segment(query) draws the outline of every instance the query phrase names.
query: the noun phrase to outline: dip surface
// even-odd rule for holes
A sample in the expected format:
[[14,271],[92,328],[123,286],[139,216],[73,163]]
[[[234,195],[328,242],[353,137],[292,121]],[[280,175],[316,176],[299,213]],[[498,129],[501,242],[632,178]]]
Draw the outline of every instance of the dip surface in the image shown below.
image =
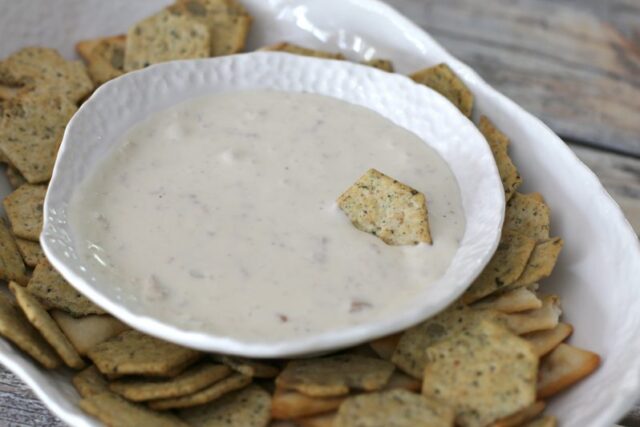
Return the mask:
[[[140,307],[158,319],[184,329],[214,333],[257,342],[272,342],[324,332],[377,319],[409,303],[425,286],[435,286],[453,258],[464,232],[464,215],[457,182],[444,160],[420,138],[370,110],[320,95],[265,91],[251,91],[212,95],[188,101],[151,116],[127,132],[73,196],[69,209],[70,219],[83,246],[80,255],[96,279],[121,288],[130,308]],[[433,245],[389,246],[376,237],[357,230],[336,205],[336,198],[372,167],[420,191],[426,195]]]

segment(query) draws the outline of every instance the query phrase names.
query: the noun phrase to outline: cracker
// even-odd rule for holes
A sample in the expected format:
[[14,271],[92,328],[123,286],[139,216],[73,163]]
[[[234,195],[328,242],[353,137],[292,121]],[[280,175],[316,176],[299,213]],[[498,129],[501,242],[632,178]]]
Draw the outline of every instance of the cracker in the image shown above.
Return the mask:
[[75,46],[78,53],[86,63],[89,74],[94,83],[100,85],[123,74],[124,72],[124,62],[126,39],[125,34],[116,36],[80,41]]
[[492,424],[491,427],[518,427],[531,420],[541,414],[544,410],[545,406],[545,402],[541,401],[537,401],[529,406],[513,414],[499,420]]
[[[336,413],[329,413],[325,414],[319,415],[309,417],[301,418],[295,420],[295,425],[302,427],[334,427],[336,417]],[[289,425],[286,427],[290,427],[290,423]]]
[[5,225],[4,221],[0,220],[0,279],[8,281],[15,281],[21,284],[26,284],[28,280],[24,263],[21,256],[16,242],[10,231]]
[[220,355],[215,358],[235,371],[250,377],[263,378],[273,378],[277,376],[280,371],[280,369],[275,366],[262,362],[241,357]]
[[211,385],[192,394],[179,397],[149,401],[149,405],[152,409],[161,410],[188,408],[205,404],[216,400],[230,392],[244,388],[251,383],[251,378],[243,375],[235,373]]
[[560,322],[555,328],[551,329],[534,332],[521,336],[531,343],[535,353],[540,357],[544,356],[550,352],[572,334],[573,330],[572,325]]
[[74,375],[72,379],[72,383],[80,395],[80,396],[84,398],[103,393],[108,392],[108,382],[100,373],[94,365],[91,366]]
[[333,52],[329,52],[307,48],[302,46],[286,42],[282,42],[274,45],[264,47],[259,50],[264,51],[284,52],[303,56],[314,57],[324,59],[342,60],[347,59],[341,53]]
[[509,201],[510,199],[522,183],[522,179],[518,171],[508,154],[509,138],[495,127],[491,121],[485,116],[481,116],[478,127],[481,132],[484,136],[489,144],[494,157],[505,192],[505,200]]
[[537,393],[539,398],[546,398],[554,395],[564,390],[592,373],[600,365],[600,357],[595,353],[585,350],[563,343],[561,343],[549,354],[543,358],[541,362],[537,388]]
[[505,232],[503,235],[500,243],[492,258],[485,268],[463,295],[462,302],[469,304],[475,302],[496,292],[505,289],[519,278],[524,270],[531,255],[536,245],[536,240],[527,236],[513,232]]
[[[29,183],[35,184],[50,180],[58,149],[61,142],[66,125],[77,109],[72,102],[63,97],[50,94],[42,94],[30,93],[5,102],[0,120],[0,148],[13,165]],[[31,236],[26,238],[35,239]]]
[[334,427],[385,427],[389,426],[400,427],[452,427],[454,420],[454,410],[448,406],[424,396],[403,390],[391,390],[387,391],[367,394],[350,397],[340,406],[334,423]]
[[382,359],[386,360],[390,360],[400,340],[402,333],[398,333],[383,337],[370,342],[369,345],[378,356]]
[[83,316],[93,314],[105,314],[104,310],[97,306],[67,283],[64,279],[51,265],[46,258],[37,263],[32,276],[27,285],[27,289],[34,295],[39,298],[42,304],[48,309],[59,309],[67,312],[74,316]]
[[251,26],[252,18],[241,4],[234,0],[178,0],[175,5],[169,7],[170,12],[180,15],[185,15],[204,23],[211,33],[210,56],[219,56],[239,53],[244,49]]
[[420,392],[421,385],[420,381],[410,376],[395,370],[384,389],[386,390],[399,389],[403,389],[409,391],[416,392]]
[[[27,182],[26,180],[18,170],[11,166],[8,166],[6,170],[6,175],[9,182],[12,188],[15,189],[19,187]],[[0,110],[0,116],[3,114]],[[7,164],[9,161],[7,157]],[[4,154],[1,155],[4,156]]]
[[363,61],[362,64],[365,65],[380,69],[380,70],[390,72],[394,72],[394,67],[392,61],[384,59],[370,59],[372,60]]
[[432,243],[428,220],[428,212],[425,196],[416,190],[374,169],[370,169],[337,199],[337,203],[357,229],[375,235],[389,245],[409,245],[421,243]]
[[207,427],[265,427],[269,424],[270,416],[271,396],[259,386],[250,385],[244,389],[227,394],[219,399],[205,405],[180,411],[181,418],[192,426]]
[[17,237],[37,242],[41,233],[43,221],[43,207],[46,190],[46,186],[42,185],[38,185],[24,184],[9,195],[3,200],[3,204],[11,225],[12,230]]
[[554,237],[537,243],[523,272],[516,282],[511,285],[513,287],[528,286],[550,276],[556,264],[559,255],[562,249],[564,243],[562,239],[558,237]]
[[119,320],[109,315],[90,315],[82,317],[74,317],[63,311],[59,310],[51,310],[51,315],[66,336],[80,355],[86,355],[89,350],[98,344],[119,334],[130,328]]
[[163,376],[175,376],[198,359],[201,354],[197,351],[182,347],[144,334],[134,330],[129,330],[97,345],[88,351],[87,355],[103,374],[134,375]]
[[275,419],[290,419],[310,416],[336,410],[347,396],[323,397],[311,397],[293,390],[288,390],[281,388],[276,388],[273,397],[271,409],[271,416]]
[[132,403],[125,400],[119,396],[108,392],[92,395],[79,401],[79,405],[82,410],[95,417],[108,426],[127,427],[154,426],[152,427],[187,427],[188,425],[172,415],[164,413],[159,413],[149,409],[139,404]]
[[186,15],[176,15],[167,10],[163,10],[145,19],[132,26],[127,33],[124,63],[124,71],[130,71],[140,69],[153,64],[174,60],[201,58],[208,57],[211,38],[209,30],[206,25]]
[[436,343],[471,327],[483,319],[495,320],[499,318],[500,314],[491,310],[474,310],[464,306],[454,304],[439,314],[407,330],[403,333],[391,359],[396,366],[414,378],[422,379],[427,359],[425,350]]
[[481,321],[472,328],[468,329],[434,345],[427,349],[428,362],[425,369],[423,384],[423,394],[439,399],[453,406],[456,413],[456,423],[462,427],[481,427],[525,408],[534,403],[536,395],[536,379],[538,367],[538,359],[528,342],[516,336],[503,326],[491,321]]
[[557,419],[553,416],[545,416],[526,423],[521,426],[522,427],[556,427],[557,425]]
[[27,86],[45,95],[59,95],[64,97],[75,104],[86,98],[90,94],[94,87],[83,64],[78,61],[67,61],[54,49],[39,47],[26,47],[12,54],[0,63],[0,83],[12,86]]
[[458,108],[465,116],[470,117],[473,109],[474,97],[472,93],[465,84],[453,71],[447,64],[441,63],[441,64],[415,72],[409,76],[416,82],[425,85],[438,92],[446,98]]
[[81,369],[85,367],[85,363],[72,345],[49,314],[40,303],[37,298],[33,296],[23,287],[12,281],[9,286],[16,298],[18,304],[29,321],[41,334],[50,345],[58,354],[67,366],[76,369]]
[[15,239],[17,247],[19,252],[22,257],[25,264],[30,267],[35,267],[41,260],[45,258],[44,253],[38,242],[32,241],[24,239],[18,238]]
[[503,228],[506,230],[512,230],[536,239],[537,241],[544,240],[549,238],[550,222],[550,211],[548,206],[542,197],[539,193],[534,193],[524,194],[516,192],[507,203]]
[[228,366],[204,362],[197,364],[187,369],[175,377],[166,379],[127,378],[114,381],[109,386],[110,390],[132,401],[143,401],[170,398],[188,395],[204,388],[230,375],[232,371]]
[[49,345],[32,325],[28,321],[21,311],[18,310],[11,302],[7,296],[0,294],[0,335],[12,342],[18,347],[46,368],[51,369],[57,368],[61,362],[57,354]]
[[394,370],[393,364],[383,360],[352,355],[341,355],[322,358],[314,358],[290,361],[285,368],[276,379],[276,386],[296,390],[309,396],[318,397],[337,396],[346,394],[351,390],[357,390],[374,391],[383,388],[389,380]]
[[555,295],[548,295],[541,300],[543,304],[541,308],[524,312],[511,314],[505,316],[508,328],[518,335],[537,331],[553,329],[558,325],[558,321],[562,311],[559,297]]
[[542,307],[542,301],[531,291],[525,287],[517,288],[498,295],[493,295],[474,304],[473,307],[479,309],[491,309],[505,313],[512,313],[530,310],[537,309]]

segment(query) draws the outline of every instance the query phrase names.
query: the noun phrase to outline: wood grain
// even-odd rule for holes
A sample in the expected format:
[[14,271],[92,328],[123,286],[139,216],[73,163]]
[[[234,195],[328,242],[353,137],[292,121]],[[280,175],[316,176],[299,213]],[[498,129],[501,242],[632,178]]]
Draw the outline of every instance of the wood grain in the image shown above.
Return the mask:
[[485,0],[481,2],[473,0],[388,0],[392,5],[423,27],[456,56],[471,66],[493,86],[542,119],[562,137],[635,155],[640,157],[640,2],[636,0]]

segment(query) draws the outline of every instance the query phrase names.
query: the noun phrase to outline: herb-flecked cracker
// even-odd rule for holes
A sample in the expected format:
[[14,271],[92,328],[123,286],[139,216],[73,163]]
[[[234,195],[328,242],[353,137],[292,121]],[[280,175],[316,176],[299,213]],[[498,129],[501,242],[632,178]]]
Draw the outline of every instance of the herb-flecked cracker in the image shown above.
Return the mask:
[[542,301],[537,297],[535,293],[525,287],[521,287],[506,292],[499,295],[493,295],[474,304],[473,307],[477,309],[491,309],[499,311],[503,313],[513,313],[542,308]]
[[351,390],[357,390],[374,391],[383,388],[389,380],[394,370],[394,365],[384,360],[352,355],[339,355],[330,357],[295,360],[290,361],[285,368],[276,379],[277,386],[289,389],[293,389],[305,394],[316,397],[337,396],[346,394]]
[[129,402],[119,396],[108,392],[88,396],[79,401],[79,406],[86,412],[95,417],[108,426],[127,427],[139,427],[143,426],[164,427],[188,427],[188,425],[173,415],[156,412],[142,405]]
[[411,245],[419,243],[432,243],[428,219],[428,213],[425,196],[416,190],[374,169],[370,169],[362,176],[338,198],[337,203],[357,229],[375,235],[389,245]]
[[80,369],[84,368],[85,364],[83,360],[52,318],[40,303],[37,298],[31,295],[28,290],[12,281],[9,286],[14,295],[19,306],[29,321],[40,333],[50,345],[58,354],[67,366],[76,369]]
[[540,357],[544,356],[550,352],[572,334],[574,328],[570,324],[559,322],[555,328],[547,330],[538,331],[523,335],[522,337],[532,344],[535,353]]
[[559,297],[555,295],[549,295],[542,298],[542,308],[519,313],[513,313],[505,316],[506,324],[511,331],[519,335],[536,331],[552,329],[556,327],[560,316],[562,312]]
[[5,224],[4,221],[0,220],[0,279],[8,281],[12,280],[24,285],[28,280],[26,273],[26,269],[18,248],[17,244],[13,236]]
[[132,401],[142,401],[178,397],[194,393],[230,375],[232,370],[224,365],[203,362],[190,367],[175,377],[167,379],[127,378],[116,380],[109,385],[110,390]]
[[46,185],[38,185],[24,184],[9,195],[3,200],[3,204],[13,231],[17,237],[37,242],[41,233],[43,220],[43,207],[46,190]]
[[244,389],[227,394],[219,399],[205,405],[180,411],[180,417],[192,426],[207,427],[265,427],[269,424],[270,416],[271,395],[257,385],[250,385]]
[[365,394],[350,397],[343,402],[338,411],[333,427],[385,427],[389,426],[400,427],[452,427],[454,420],[454,410],[447,405],[424,396],[403,390],[392,390],[388,391]]
[[469,304],[475,302],[496,292],[505,289],[519,278],[525,268],[533,250],[536,244],[536,240],[519,233],[511,232],[504,233],[497,249],[492,258],[481,273],[463,295],[462,302]]
[[508,154],[509,139],[500,130],[499,131],[487,117],[481,116],[478,127],[488,142],[497,165],[505,193],[505,198],[508,202],[521,184],[522,180],[520,175],[512,160]]
[[39,243],[29,240],[18,238],[16,240],[16,244],[19,252],[22,257],[25,264],[30,267],[35,267],[41,260],[45,258],[44,253]]
[[61,142],[66,125],[77,109],[75,105],[64,97],[45,94],[30,93],[9,100],[3,103],[2,114],[0,118],[0,150],[4,153],[11,163],[29,183],[36,184],[50,180],[58,148]]
[[81,396],[86,398],[91,396],[103,393],[108,392],[108,382],[100,373],[94,365],[93,365],[76,374],[73,376],[72,381],[73,385]]
[[390,60],[382,59],[377,59],[375,58],[370,60],[364,61],[362,63],[363,65],[367,65],[385,71],[390,72],[394,72],[394,68],[393,64]]
[[546,406],[543,401],[537,401],[529,406],[508,416],[497,421],[490,426],[492,427],[519,427],[528,421],[533,419],[543,412]]
[[556,264],[559,255],[562,249],[564,243],[562,239],[558,237],[547,239],[537,243],[523,272],[516,282],[511,285],[511,287],[522,287],[530,285],[550,276]]
[[99,344],[88,351],[87,355],[103,374],[134,375],[163,376],[173,376],[178,374],[185,368],[194,362],[201,356],[200,352],[155,338],[134,330],[129,330]]
[[556,427],[557,425],[557,419],[553,416],[544,416],[531,421],[526,423],[521,426],[522,427]]
[[213,358],[228,366],[235,371],[250,377],[261,378],[272,378],[277,376],[280,371],[280,369],[273,365],[256,360],[234,356],[221,355]]
[[[15,189],[19,187],[27,182],[20,172],[12,166],[8,165],[6,171],[6,175],[12,188]],[[2,112],[0,109],[0,116],[2,116]]]
[[473,327],[436,344],[427,349],[428,362],[425,369],[423,383],[423,394],[441,400],[454,407],[456,414],[456,423],[462,427],[482,427],[522,409],[534,403],[536,396],[536,382],[539,358],[534,353],[529,343],[513,334],[503,326],[491,321],[482,321]]
[[401,333],[397,333],[385,337],[379,338],[370,342],[369,341],[369,345],[379,358],[386,360],[390,360],[399,342],[402,335]]
[[76,45],[76,50],[81,57],[86,62],[88,71],[91,78],[98,86],[123,74],[124,70],[124,60],[126,41],[126,35],[117,35],[119,36],[106,37],[95,39],[79,41]]
[[459,304],[453,304],[444,311],[433,317],[407,330],[403,333],[393,354],[391,360],[398,368],[415,378],[422,379],[427,360],[426,349],[438,342],[469,328],[484,319],[494,320],[498,321],[501,317],[500,313],[490,310],[475,310]]
[[600,365],[600,357],[595,353],[585,350],[563,343],[561,343],[549,354],[542,359],[538,378],[537,391],[539,398],[546,398],[554,395],[574,384],[592,373]]
[[524,194],[516,192],[507,203],[503,228],[506,230],[513,230],[538,240],[544,240],[549,238],[550,220],[550,213],[549,208],[542,197],[539,193],[534,193]]
[[64,279],[51,265],[46,258],[37,263],[32,276],[27,285],[27,289],[35,296],[36,296],[47,309],[59,309],[67,312],[74,316],[81,316],[93,314],[105,314],[104,310],[97,306],[87,298],[68,284]]
[[161,410],[188,408],[205,404],[217,400],[226,394],[236,390],[242,389],[251,383],[251,378],[240,374],[233,374],[223,379],[194,393],[187,395],[174,398],[163,399],[150,401],[149,405],[152,409]]
[[207,25],[211,35],[210,56],[214,57],[239,53],[244,49],[251,26],[252,19],[243,6],[237,0],[180,0],[168,8],[174,14],[189,16]]
[[331,411],[336,410],[344,400],[346,396],[324,397],[311,397],[293,390],[288,390],[281,388],[276,388],[272,398],[271,414],[274,419],[292,419],[310,416]]
[[53,318],[80,355],[86,355],[89,350],[98,344],[119,334],[130,328],[119,320],[109,315],[89,315],[81,317],[74,317],[66,312],[60,310],[54,309],[50,313]]
[[346,59],[343,55],[339,53],[329,52],[307,48],[295,44],[284,42],[273,45],[264,47],[259,50],[264,51],[284,52],[304,56],[326,59],[342,60]]
[[51,369],[57,368],[61,362],[57,354],[49,345],[32,325],[28,321],[24,315],[13,305],[7,296],[0,294],[0,336],[6,338],[46,368]]
[[443,95],[461,111],[465,116],[470,117],[473,109],[474,97],[472,93],[465,84],[453,71],[447,64],[441,63],[441,64],[415,72],[409,76],[416,82],[427,86]]
[[0,63],[0,83],[12,86],[25,86],[46,96],[59,95],[64,97],[74,104],[84,99],[90,94],[94,87],[83,64],[78,61],[67,61],[54,49],[39,47],[26,47],[12,54]]
[[186,15],[176,15],[167,10],[162,11],[141,21],[130,28],[127,34],[124,64],[124,71],[130,71],[140,69],[153,64],[174,60],[185,59],[204,58],[209,56],[209,48],[211,39],[209,30],[206,25]]

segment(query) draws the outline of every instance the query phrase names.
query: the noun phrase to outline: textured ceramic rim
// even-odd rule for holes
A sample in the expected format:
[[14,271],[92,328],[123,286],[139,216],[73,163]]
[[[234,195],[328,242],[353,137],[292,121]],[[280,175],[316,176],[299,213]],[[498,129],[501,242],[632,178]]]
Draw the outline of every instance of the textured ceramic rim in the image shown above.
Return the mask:
[[[330,61],[281,53],[258,52],[224,57],[164,63],[122,76],[100,87],[82,106],[67,126],[45,202],[44,225],[41,240],[42,248],[52,264],[72,286],[117,318],[143,332],[182,345],[202,350],[251,357],[290,357],[342,348],[405,329],[440,311],[461,294],[487,264],[499,242],[504,210],[504,194],[502,184],[488,144],[477,128],[440,94],[403,76],[344,61]],[[465,209],[466,227],[461,244],[444,276],[435,283],[425,287],[418,296],[395,310],[387,310],[375,321],[358,325],[345,325],[337,329],[274,342],[258,342],[179,327],[171,316],[180,312],[179,306],[163,319],[154,318],[133,303],[128,304],[126,293],[121,298],[105,290],[118,284],[93,279],[90,266],[82,264],[74,252],[78,241],[65,212],[74,190],[108,148],[115,145],[123,131],[156,111],[205,94],[251,89],[263,89],[313,93],[329,96],[372,109],[417,134],[445,158],[457,179]]]

